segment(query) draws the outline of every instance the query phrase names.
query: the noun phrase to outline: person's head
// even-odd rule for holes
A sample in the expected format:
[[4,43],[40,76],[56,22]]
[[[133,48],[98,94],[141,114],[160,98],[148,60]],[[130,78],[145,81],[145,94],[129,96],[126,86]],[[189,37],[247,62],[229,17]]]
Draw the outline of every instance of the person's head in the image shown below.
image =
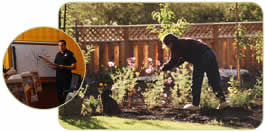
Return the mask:
[[174,42],[175,44],[178,39],[173,33],[169,33],[165,35],[164,35],[162,39],[162,43],[163,43],[169,48],[171,48]]
[[58,43],[59,50],[60,52],[64,52],[66,49],[66,41],[64,40],[59,40]]

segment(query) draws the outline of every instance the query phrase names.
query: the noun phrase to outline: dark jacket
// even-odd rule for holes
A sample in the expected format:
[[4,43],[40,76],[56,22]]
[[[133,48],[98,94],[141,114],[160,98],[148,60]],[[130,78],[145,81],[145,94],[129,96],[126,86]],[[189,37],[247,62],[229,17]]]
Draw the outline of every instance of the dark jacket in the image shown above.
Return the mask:
[[177,67],[187,61],[193,64],[194,65],[200,65],[201,59],[202,59],[202,55],[208,50],[211,50],[206,44],[197,40],[187,39],[179,39],[174,43],[173,44],[171,49],[171,55],[169,61],[165,64],[164,65],[162,69],[163,71],[170,70],[174,67]]

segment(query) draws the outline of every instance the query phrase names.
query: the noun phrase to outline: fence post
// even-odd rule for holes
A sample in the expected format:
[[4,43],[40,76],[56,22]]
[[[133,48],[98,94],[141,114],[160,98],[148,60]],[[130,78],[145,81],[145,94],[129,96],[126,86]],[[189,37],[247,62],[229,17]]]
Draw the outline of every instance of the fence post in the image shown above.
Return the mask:
[[157,66],[159,65],[157,65],[158,57],[158,43],[156,40],[154,43],[154,57],[153,55],[154,62],[153,60],[154,64],[152,65]]
[[212,25],[213,31],[213,43],[214,43],[213,47],[215,51],[216,52],[217,52],[216,48],[217,49],[216,47],[218,43],[218,30],[219,26],[217,24],[213,24],[215,25]]
[[93,65],[94,70],[92,70],[96,73],[98,73],[99,69],[99,45],[97,44],[95,44],[94,57],[94,67]]
[[227,62],[227,41],[228,40],[224,39],[222,47],[222,57],[223,55],[222,60],[223,66],[226,67],[228,63]]
[[108,43],[104,43],[104,65],[107,66],[108,66],[109,58],[109,50]]
[[145,42],[144,44],[143,51],[144,63],[144,67],[146,67],[148,63],[148,47],[149,47],[147,43]]
[[66,18],[67,8],[67,4],[65,4],[64,7],[64,16],[63,21],[64,23],[63,28],[64,33],[66,29]]
[[217,24],[212,25],[213,27],[213,36],[214,50],[216,54],[217,59],[219,66],[219,67],[223,67],[223,57],[222,52],[223,48],[222,44],[224,44],[218,41],[219,31],[219,25]]
[[119,64],[119,45],[118,44],[114,44],[114,60],[115,66],[118,66]]
[[249,56],[246,56],[246,49],[243,48],[240,50],[242,54],[243,55],[246,57],[240,57],[240,67],[246,67],[247,66],[246,63],[246,58]]
[[[251,49],[251,66],[254,67],[255,65],[255,50],[253,49]],[[254,47],[254,42],[253,45]]]
[[[77,26],[77,20],[75,23],[75,35],[76,41],[78,44],[79,40],[79,34]],[[80,46],[81,46],[81,45],[80,44]]]
[[61,16],[62,18],[61,14],[62,16],[61,12],[62,12],[60,7],[59,11],[58,24],[58,28],[60,31],[61,27]]
[[139,56],[138,48],[138,44],[136,43],[134,43],[133,48],[133,56],[134,56],[136,60],[135,61],[135,68],[138,69],[139,63],[139,58],[138,54]]
[[232,62],[231,54],[232,56],[231,52],[232,54],[232,45],[231,47],[232,43],[231,39],[227,39],[227,63],[229,66],[232,65],[231,60]]
[[251,56],[250,47],[247,47],[245,57],[246,57],[245,60],[246,64],[245,64],[247,69],[250,69],[251,67]]
[[127,48],[126,50],[126,45],[128,45],[128,36],[129,38],[128,33],[128,28],[127,27],[123,27],[123,31],[124,37],[123,36],[124,41],[120,43],[122,44],[120,45],[121,51],[121,57],[122,55],[121,60],[121,64],[126,64],[126,57],[129,57],[127,56],[126,56],[126,52]]
[[169,49],[165,48],[163,50],[163,63],[166,63],[169,59],[169,55],[168,50]]

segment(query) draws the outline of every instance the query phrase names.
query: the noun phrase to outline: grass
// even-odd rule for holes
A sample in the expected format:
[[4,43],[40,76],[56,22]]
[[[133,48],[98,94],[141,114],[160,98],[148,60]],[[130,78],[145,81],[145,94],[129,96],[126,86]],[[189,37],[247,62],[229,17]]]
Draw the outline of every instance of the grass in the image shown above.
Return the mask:
[[146,120],[128,119],[116,117],[102,116],[82,117],[73,116],[67,117],[59,118],[59,122],[61,126],[67,129],[129,129],[140,130],[161,129],[166,129],[191,130],[206,129],[215,130],[219,129],[218,130],[222,129],[223,130],[228,129],[232,129],[231,127],[227,127],[220,125],[205,124],[193,123],[184,122],[172,121],[151,120]]

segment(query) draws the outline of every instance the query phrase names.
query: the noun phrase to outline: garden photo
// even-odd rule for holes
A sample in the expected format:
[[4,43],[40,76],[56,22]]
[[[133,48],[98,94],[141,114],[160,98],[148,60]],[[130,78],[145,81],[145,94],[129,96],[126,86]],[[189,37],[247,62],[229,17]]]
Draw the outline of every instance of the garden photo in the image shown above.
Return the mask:
[[263,117],[263,20],[262,9],[256,3],[242,3],[238,2],[230,3],[111,3],[73,3],[65,3],[59,10],[59,29],[75,39],[82,51],[86,65],[86,74],[83,82],[76,96],[68,103],[58,108],[58,120],[62,127],[69,129],[132,129],[136,130],[151,129],[191,130],[202,129],[255,129],[261,125]]

